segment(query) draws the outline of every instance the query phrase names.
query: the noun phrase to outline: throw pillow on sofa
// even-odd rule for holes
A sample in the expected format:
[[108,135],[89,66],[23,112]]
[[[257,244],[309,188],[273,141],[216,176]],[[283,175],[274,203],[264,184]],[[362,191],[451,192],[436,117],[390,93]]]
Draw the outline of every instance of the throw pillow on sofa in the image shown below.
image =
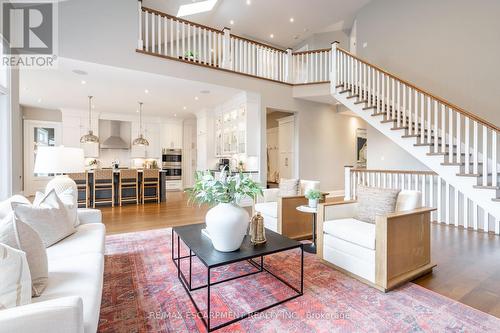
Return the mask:
[[0,310],[13,307],[29,304],[31,301],[32,290],[31,292],[31,279],[26,254],[22,251],[0,243]]
[[4,218],[12,212],[12,208],[11,203],[14,202],[18,202],[23,203],[30,204],[30,201],[28,199],[21,195],[14,195],[8,199],[1,202],[0,203],[0,219]]
[[77,210],[78,208],[78,193],[75,193],[74,188],[68,188],[59,192],[55,189],[46,190],[45,193],[37,192],[34,200],[33,205],[37,206],[40,200],[41,200],[49,193],[54,190],[58,197],[63,202],[64,206],[67,210],[70,218],[73,222],[73,226],[76,227],[80,224],[78,218]]
[[48,194],[44,195],[38,194],[33,205],[18,203],[12,203],[12,207],[16,217],[33,228],[40,236],[45,247],[49,247],[72,234],[76,231],[73,221],[66,208],[53,189]]
[[370,223],[375,223],[375,219],[377,215],[386,215],[395,211],[396,204],[398,195],[400,191],[399,189],[385,189],[372,187],[368,187],[363,185],[358,185],[357,192],[358,207],[355,219]]
[[40,296],[47,285],[48,277],[48,266],[46,250],[40,237],[35,230],[28,225],[15,218],[15,214],[11,212],[7,217],[0,221],[0,242],[14,248],[25,252],[31,277],[32,293],[32,297]]
[[300,181],[297,179],[286,179],[282,178],[280,181],[279,186],[280,196],[282,197],[293,196],[297,196],[299,192],[299,185]]

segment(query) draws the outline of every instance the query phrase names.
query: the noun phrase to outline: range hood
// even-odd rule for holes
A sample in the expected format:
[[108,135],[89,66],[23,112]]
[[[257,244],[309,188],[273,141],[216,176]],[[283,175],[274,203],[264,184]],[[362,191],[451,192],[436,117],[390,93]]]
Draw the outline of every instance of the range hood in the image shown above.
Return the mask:
[[102,142],[100,145],[100,149],[130,149],[130,142],[131,126],[130,122],[119,121],[115,120],[99,120],[99,133],[101,137]]

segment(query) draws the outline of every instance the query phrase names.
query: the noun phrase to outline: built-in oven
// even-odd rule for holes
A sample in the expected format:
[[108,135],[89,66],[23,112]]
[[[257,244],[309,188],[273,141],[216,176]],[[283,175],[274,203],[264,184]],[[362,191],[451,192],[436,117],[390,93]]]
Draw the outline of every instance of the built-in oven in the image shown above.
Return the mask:
[[166,180],[182,180],[182,150],[178,149],[165,149],[165,147],[162,151],[162,168],[165,172]]

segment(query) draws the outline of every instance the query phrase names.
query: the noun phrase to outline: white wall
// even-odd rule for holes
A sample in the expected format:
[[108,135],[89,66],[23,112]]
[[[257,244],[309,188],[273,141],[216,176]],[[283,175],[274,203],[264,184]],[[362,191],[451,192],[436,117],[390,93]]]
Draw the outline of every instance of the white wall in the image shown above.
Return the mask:
[[368,147],[367,154],[367,168],[372,169],[381,170],[379,169],[398,170],[427,171],[430,170],[423,164],[372,126],[367,125],[367,143]]
[[47,121],[62,122],[62,114],[60,110],[48,109],[26,106],[21,106],[22,110],[23,119],[36,120]]
[[314,34],[300,43],[293,47],[294,50],[298,50],[304,48],[302,47],[307,46],[308,50],[323,49],[331,47],[331,43],[338,41],[341,48],[349,49],[349,34],[345,31],[341,30],[339,31],[335,31],[319,33]]
[[[357,16],[357,55],[388,70],[449,101],[500,126],[500,113],[497,98],[500,94],[500,68],[498,61],[500,50],[500,21],[498,17],[500,10],[500,1],[494,0],[471,1],[467,0],[379,0],[371,2],[360,10]],[[366,49],[362,46],[367,43]]]

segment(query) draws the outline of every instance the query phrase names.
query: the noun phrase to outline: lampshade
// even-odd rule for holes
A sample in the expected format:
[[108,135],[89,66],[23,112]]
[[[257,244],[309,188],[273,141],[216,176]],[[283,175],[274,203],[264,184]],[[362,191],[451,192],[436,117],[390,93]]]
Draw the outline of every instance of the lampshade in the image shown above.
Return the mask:
[[58,174],[67,173],[75,173],[84,172],[85,168],[84,159],[84,153],[83,149],[60,146],[56,147],[38,147],[37,150],[34,172],[43,174],[50,173]]

